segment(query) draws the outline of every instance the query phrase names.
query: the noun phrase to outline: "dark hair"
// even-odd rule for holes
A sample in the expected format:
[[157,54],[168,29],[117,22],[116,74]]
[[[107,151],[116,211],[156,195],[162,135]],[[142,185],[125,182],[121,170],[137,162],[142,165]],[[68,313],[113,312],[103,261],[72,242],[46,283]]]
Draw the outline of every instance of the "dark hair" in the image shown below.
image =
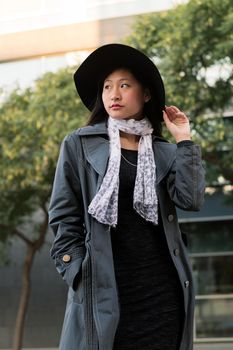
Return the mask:
[[161,136],[162,130],[162,122],[161,124],[162,117],[161,112],[157,110],[156,96],[153,95],[153,93],[143,77],[143,73],[137,72],[132,71],[132,69],[127,67],[113,67],[108,69],[102,76],[99,82],[98,87],[96,100],[93,105],[94,105],[93,109],[86,125],[92,125],[100,122],[107,121],[108,117],[108,114],[105,109],[102,99],[102,93],[104,81],[107,76],[117,69],[127,69],[136,79],[143,87],[149,89],[151,96],[150,100],[144,104],[144,114],[150,121],[154,130],[153,129],[153,134],[157,136]]

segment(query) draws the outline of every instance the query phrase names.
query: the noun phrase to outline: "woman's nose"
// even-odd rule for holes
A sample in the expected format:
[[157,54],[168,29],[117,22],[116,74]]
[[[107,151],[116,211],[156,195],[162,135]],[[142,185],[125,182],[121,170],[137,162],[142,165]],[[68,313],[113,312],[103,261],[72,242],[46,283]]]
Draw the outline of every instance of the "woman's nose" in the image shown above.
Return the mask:
[[119,100],[120,98],[120,93],[118,88],[113,88],[112,91],[111,96],[111,100],[116,101],[114,100]]

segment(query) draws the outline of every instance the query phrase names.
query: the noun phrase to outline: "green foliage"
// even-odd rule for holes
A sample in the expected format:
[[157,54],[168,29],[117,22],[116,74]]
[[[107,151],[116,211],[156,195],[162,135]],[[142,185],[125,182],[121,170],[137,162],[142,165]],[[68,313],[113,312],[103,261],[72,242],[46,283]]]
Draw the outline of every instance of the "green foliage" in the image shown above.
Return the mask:
[[[0,218],[0,240],[5,241],[9,238],[14,228],[24,225],[29,221],[31,215],[45,205],[49,198],[60,144],[64,136],[84,123],[87,113],[80,101],[76,92],[72,76],[74,69],[67,68],[54,73],[47,73],[35,83],[34,87],[23,90],[17,89],[11,92],[9,96],[3,101],[0,107]],[[30,226],[31,235],[36,226]]]
[[223,122],[223,115],[228,109],[232,111],[233,61],[233,2],[229,0],[191,0],[186,4],[178,5],[173,9],[166,12],[140,16],[134,25],[132,35],[126,39],[126,43],[134,46],[150,56],[159,68],[165,81],[167,105],[176,105],[186,112],[190,118],[193,129],[193,137],[203,146],[203,153],[207,166],[209,182],[216,181],[221,174],[228,182],[233,183],[233,154],[232,149],[233,123]]

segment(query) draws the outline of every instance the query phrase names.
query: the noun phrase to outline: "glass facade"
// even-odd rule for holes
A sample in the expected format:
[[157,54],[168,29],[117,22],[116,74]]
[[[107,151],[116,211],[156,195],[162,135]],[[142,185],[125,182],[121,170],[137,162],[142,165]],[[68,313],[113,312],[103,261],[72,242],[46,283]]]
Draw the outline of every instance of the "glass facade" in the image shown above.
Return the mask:
[[215,297],[211,298],[207,296],[204,298],[197,297],[195,317],[196,332],[195,337],[197,339],[210,338],[214,339],[219,338],[233,338],[233,296],[223,296],[220,298]]
[[194,333],[195,340],[214,340],[218,339],[223,340],[233,340],[233,246],[233,232],[232,230],[233,220],[220,221],[185,223],[180,224],[182,232],[185,232],[188,238],[188,248],[192,266],[196,292],[195,328]]
[[63,55],[37,57],[37,58],[26,60],[19,60],[10,62],[0,63],[0,87],[7,91],[8,91],[18,86],[21,88],[24,88],[32,85],[35,80],[47,72],[56,72],[60,68],[67,66],[78,65],[83,59],[87,57],[89,51],[80,51],[78,52],[70,52]]

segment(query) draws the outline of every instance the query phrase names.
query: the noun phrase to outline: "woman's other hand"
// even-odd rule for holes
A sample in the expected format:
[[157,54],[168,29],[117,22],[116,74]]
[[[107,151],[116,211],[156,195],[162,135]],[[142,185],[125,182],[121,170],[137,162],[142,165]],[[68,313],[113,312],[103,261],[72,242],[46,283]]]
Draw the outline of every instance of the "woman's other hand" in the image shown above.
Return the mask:
[[167,107],[166,105],[164,112],[163,110],[163,118],[167,128],[175,139],[177,143],[184,140],[191,140],[190,125],[188,117],[181,111],[175,106],[171,106]]

